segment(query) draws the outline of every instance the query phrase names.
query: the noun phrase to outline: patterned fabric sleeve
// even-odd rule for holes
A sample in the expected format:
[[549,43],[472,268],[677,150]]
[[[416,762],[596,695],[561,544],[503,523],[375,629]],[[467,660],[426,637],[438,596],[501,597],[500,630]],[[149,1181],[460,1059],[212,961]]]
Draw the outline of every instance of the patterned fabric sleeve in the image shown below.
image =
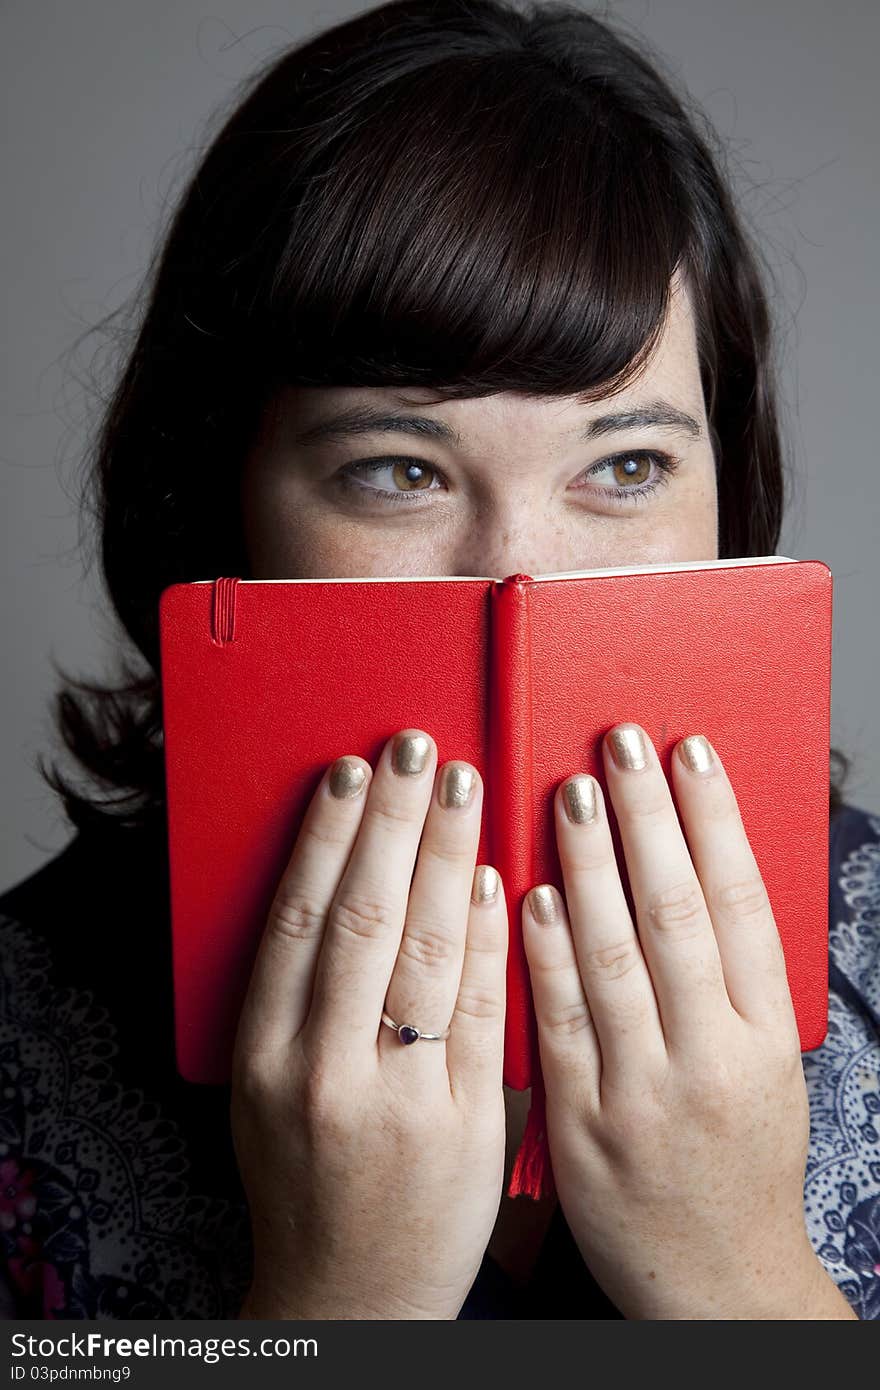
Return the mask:
[[0,1318],[58,1319],[133,1318],[235,1318],[247,1285],[250,1244],[246,1207],[237,1186],[216,1194],[206,1192],[192,1173],[197,1129],[220,1164],[228,1128],[224,1090],[190,1087],[191,1124],[185,1126],[169,1095],[146,1087],[134,1053],[121,1048],[117,1018],[90,992],[57,978],[45,938],[0,910]]
[[880,1319],[880,817],[846,805],[832,821],[830,845],[829,919],[829,1026],[825,1043],[803,1057],[810,1104],[811,1134],[805,1185],[805,1216],[812,1247],[861,1319]]
[[170,946],[162,865],[154,850],[114,835],[77,836],[65,850],[0,899],[0,1316],[6,1318],[235,1318],[250,1275],[250,1226],[230,1139],[229,1088],[192,1086],[178,1075],[174,1064]]

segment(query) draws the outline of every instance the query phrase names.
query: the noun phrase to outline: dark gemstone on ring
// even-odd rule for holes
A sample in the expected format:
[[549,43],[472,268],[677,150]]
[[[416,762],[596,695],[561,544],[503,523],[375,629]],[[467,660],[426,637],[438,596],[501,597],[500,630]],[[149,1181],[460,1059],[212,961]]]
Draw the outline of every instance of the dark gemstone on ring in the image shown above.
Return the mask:
[[401,1025],[398,1030],[399,1041],[403,1044],[408,1045],[414,1043],[420,1036],[419,1030],[410,1025]]

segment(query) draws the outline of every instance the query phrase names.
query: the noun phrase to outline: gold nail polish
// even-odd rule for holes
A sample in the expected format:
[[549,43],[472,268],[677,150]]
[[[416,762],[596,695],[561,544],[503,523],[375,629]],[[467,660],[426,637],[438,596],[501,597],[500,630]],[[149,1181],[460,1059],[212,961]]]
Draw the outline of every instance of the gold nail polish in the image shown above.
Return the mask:
[[608,736],[613,758],[618,767],[627,770],[640,770],[646,768],[648,760],[646,744],[641,731],[636,725],[621,725]]
[[465,807],[471,802],[476,784],[476,778],[474,770],[469,764],[458,762],[445,763],[441,771],[438,790],[438,802],[444,808]]
[[478,903],[490,902],[496,899],[500,882],[499,877],[495,869],[487,865],[478,865],[475,870],[473,880],[471,897],[473,902]]
[[396,775],[417,775],[423,771],[429,759],[431,746],[429,740],[422,734],[401,734],[394,737],[392,748],[392,768]]
[[563,786],[563,804],[567,817],[572,823],[579,824],[588,823],[596,818],[598,810],[595,781],[590,775],[578,774],[568,779]]
[[333,764],[329,775],[328,784],[330,792],[336,799],[348,799],[358,795],[366,783],[367,775],[363,766],[343,756]]
[[706,738],[701,735],[693,735],[684,739],[680,744],[680,752],[685,763],[690,770],[697,773],[709,772],[714,764],[714,758],[711,746]]
[[555,898],[551,888],[545,885],[541,885],[530,890],[528,897],[530,910],[537,921],[544,925],[553,925],[558,919],[558,915]]

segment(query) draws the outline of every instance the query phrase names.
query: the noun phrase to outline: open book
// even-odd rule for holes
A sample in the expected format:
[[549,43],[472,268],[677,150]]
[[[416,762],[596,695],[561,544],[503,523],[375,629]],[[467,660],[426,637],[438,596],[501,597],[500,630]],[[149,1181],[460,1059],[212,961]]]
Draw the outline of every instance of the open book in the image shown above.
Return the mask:
[[540,1068],[520,921],[523,896],[537,882],[552,882],[564,891],[555,840],[551,799],[560,781],[576,771],[591,772],[603,786],[624,888],[633,907],[623,854],[603,771],[600,739],[616,722],[637,721],[651,737],[671,786],[670,754],[679,738],[702,731],[717,749],[733,785],[780,933],[803,1049],[814,1049],[825,1036],[827,1011],[827,928],[832,576],[824,562],[769,556],[538,575],[272,580],[216,579],[169,585],[159,604],[178,1069],[191,1082],[228,1082],[236,1024],[260,935],[309,800],[328,765],[342,753],[358,753],[374,765],[385,741],[400,727],[422,727],[436,740],[439,762],[463,758],[478,767],[486,786],[478,861],[495,866],[504,880],[510,927],[504,1081],[515,1089],[530,1087]]

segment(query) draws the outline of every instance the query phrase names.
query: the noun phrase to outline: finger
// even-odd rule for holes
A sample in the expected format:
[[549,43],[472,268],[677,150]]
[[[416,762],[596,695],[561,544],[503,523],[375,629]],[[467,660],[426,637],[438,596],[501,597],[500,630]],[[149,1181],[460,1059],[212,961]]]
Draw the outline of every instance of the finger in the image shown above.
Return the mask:
[[497,1096],[502,1083],[508,937],[508,918],[503,884],[497,871],[489,865],[477,865],[473,877],[464,956],[460,982],[446,1047],[446,1062],[451,1090],[489,1103]]
[[[385,1009],[395,1022],[432,1033],[444,1033],[453,1012],[460,985],[472,885],[480,835],[483,787],[478,770],[464,761],[450,761],[439,770],[425,822],[409,894],[404,929],[385,995]],[[402,1045],[404,1035],[382,1025],[378,1041],[382,1055],[406,1067],[408,1076],[425,1068],[446,1069],[445,1046],[433,1039],[418,1047]]]
[[328,911],[358,831],[372,774],[369,763],[353,755],[338,758],[323,776],[307,808],[292,852],[277,888],[256,957],[245,1001],[239,1018],[235,1047],[244,1054],[281,1051],[298,1034],[306,1020]]
[[721,1011],[730,1008],[717,942],[705,898],[687,847],[669,787],[650,739],[639,725],[627,722],[612,729],[602,743],[609,791],[619,827],[636,915],[640,942],[651,976],[668,1047],[705,1048],[705,1038],[715,1030]]
[[603,1082],[622,1085],[626,1076],[643,1075],[647,1067],[664,1065],[668,1055],[654,988],[624,892],[601,787],[596,779],[581,773],[561,783],[554,800],[556,834],[574,948],[580,975],[601,1047]]
[[599,1041],[579,971],[568,915],[561,894],[554,886],[543,884],[535,887],[526,896],[523,906],[523,937],[530,974],[538,1031],[542,1070],[546,1088],[576,1104],[586,1101],[592,1108],[598,1102],[602,1065]]
[[727,991],[733,1006],[742,1016],[756,1023],[775,1022],[796,1031],[796,1019],[789,989],[782,946],[764,882],[746,833],[734,791],[716,750],[703,735],[695,735],[677,744],[672,761],[673,783],[692,858],[703,889],[719,949]]
[[383,748],[371,784],[356,840],[329,909],[324,939],[316,968],[315,985],[306,1031],[332,1046],[338,1038],[347,1051],[350,1047],[376,1050],[380,1019],[406,916],[408,896],[421,834],[432,793],[436,763],[436,745],[429,735],[418,729],[401,730]]

